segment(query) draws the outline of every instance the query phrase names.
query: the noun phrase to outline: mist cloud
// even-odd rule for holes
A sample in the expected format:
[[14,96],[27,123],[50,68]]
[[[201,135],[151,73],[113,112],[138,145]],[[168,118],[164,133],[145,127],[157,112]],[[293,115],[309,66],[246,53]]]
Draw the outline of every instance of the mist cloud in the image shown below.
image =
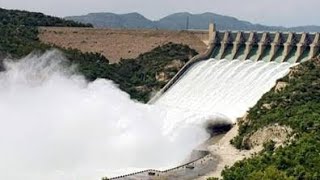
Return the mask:
[[[90,83],[81,76],[73,74],[73,67],[66,67],[63,55],[56,51],[50,51],[42,55],[30,55],[18,61],[5,60],[6,71],[0,73],[0,160],[0,179],[11,180],[23,179],[42,180],[90,180],[99,179],[104,176],[109,176],[117,175],[147,168],[167,168],[180,164],[198,144],[202,142],[209,136],[202,125],[205,120],[205,116],[197,116],[191,113],[184,113],[177,111],[169,111],[159,107],[142,104],[132,101],[127,94],[119,90],[117,86],[108,80],[100,79]],[[188,121],[174,120],[190,118]]]

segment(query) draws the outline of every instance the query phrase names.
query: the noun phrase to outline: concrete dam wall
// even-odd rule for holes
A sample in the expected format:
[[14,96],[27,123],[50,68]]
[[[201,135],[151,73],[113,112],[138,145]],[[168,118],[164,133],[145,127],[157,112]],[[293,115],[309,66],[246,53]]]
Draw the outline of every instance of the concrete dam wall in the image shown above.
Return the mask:
[[267,62],[269,61],[284,62],[288,62],[292,63],[301,62],[305,61],[314,57],[319,53],[320,38],[319,33],[305,33],[283,32],[228,32],[230,31],[222,32],[216,31],[211,33],[212,43],[213,48],[211,54],[210,58],[219,59],[226,59],[231,60],[236,59],[241,60],[245,60],[249,59],[254,61],[258,61],[262,60]]

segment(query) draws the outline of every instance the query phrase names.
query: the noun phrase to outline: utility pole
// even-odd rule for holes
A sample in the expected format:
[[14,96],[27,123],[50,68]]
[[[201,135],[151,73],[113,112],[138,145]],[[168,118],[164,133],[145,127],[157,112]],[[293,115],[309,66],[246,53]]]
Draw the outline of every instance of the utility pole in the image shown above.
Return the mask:
[[190,29],[189,28],[189,16],[187,16],[186,26],[186,30]]

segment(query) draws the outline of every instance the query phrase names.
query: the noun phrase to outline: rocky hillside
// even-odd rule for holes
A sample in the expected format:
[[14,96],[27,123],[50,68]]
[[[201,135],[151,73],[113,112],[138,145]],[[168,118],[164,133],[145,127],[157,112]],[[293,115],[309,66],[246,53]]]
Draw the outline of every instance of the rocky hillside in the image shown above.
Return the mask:
[[90,23],[97,27],[120,28],[125,28],[129,29],[132,28],[155,29],[183,30],[187,28],[187,21],[189,21],[188,29],[207,29],[209,23],[213,21],[216,23],[219,30],[245,30],[268,31],[289,31],[312,32],[320,32],[320,26],[304,26],[288,28],[282,27],[259,25],[261,24],[254,24],[247,21],[240,20],[234,17],[221,15],[213,13],[193,14],[184,12],[182,13],[176,13],[165,17],[159,20],[155,21],[150,20],[146,18],[142,15],[137,13],[122,14],[106,13],[91,13],[86,15],[78,16],[73,16],[65,17],[65,19],[72,20],[79,22],[86,23]]

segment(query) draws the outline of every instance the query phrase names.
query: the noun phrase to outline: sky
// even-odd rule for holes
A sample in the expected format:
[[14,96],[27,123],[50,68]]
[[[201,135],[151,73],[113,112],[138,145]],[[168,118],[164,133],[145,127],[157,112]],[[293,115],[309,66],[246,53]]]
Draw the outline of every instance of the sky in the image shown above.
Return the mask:
[[320,13],[319,9],[320,5],[320,0],[0,0],[0,7],[12,9],[22,9],[32,11],[42,12],[46,14],[62,17],[73,15],[82,15],[94,12],[105,12],[122,13],[137,12],[152,20],[157,20],[167,15],[178,12],[185,12],[198,13],[211,12],[219,14],[232,16],[242,20],[246,20],[254,23],[258,23],[268,25],[283,26],[316,25],[320,25]]

